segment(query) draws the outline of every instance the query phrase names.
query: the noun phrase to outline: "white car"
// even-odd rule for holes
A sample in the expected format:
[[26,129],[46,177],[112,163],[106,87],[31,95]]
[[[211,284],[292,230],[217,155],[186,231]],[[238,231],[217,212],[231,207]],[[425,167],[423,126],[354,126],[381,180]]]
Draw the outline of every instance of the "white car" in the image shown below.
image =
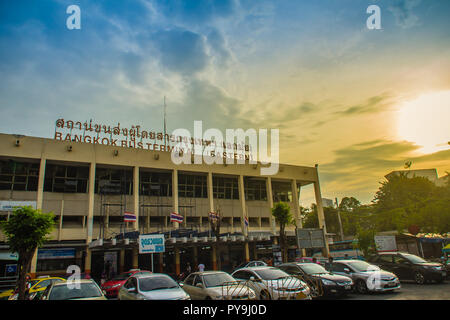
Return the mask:
[[277,268],[268,266],[264,266],[260,267],[250,267],[237,270],[231,274],[237,280],[247,281],[248,285],[253,289],[254,289],[260,300],[267,300],[271,299],[275,300],[284,299],[311,299],[310,290],[306,283],[296,278]]
[[155,273],[137,273],[129,278],[119,290],[118,297],[119,300],[190,300],[190,297],[172,278],[165,274]]
[[220,271],[208,271],[204,272],[196,272],[189,275],[181,285],[186,292],[190,295],[192,299],[201,300],[207,299],[216,300],[253,300],[257,298],[254,290],[247,286],[243,282],[239,282],[226,272]]

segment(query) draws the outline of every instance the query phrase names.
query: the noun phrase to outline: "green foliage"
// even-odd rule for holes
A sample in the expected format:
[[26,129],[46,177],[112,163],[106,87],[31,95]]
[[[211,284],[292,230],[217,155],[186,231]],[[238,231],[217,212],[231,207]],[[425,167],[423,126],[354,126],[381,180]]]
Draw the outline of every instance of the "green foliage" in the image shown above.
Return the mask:
[[36,210],[29,206],[15,209],[13,213],[8,221],[3,221],[0,225],[8,240],[8,244],[13,252],[20,252],[33,250],[37,247],[40,247],[47,240],[46,235],[50,233],[54,224],[54,215],[51,213],[42,213],[41,210]]
[[294,219],[290,211],[290,208],[288,204],[283,202],[277,202],[279,203],[275,203],[274,207],[272,210],[272,214],[277,222],[281,225],[285,226],[290,224],[294,224]]
[[358,233],[357,231],[356,237],[358,241],[357,247],[362,251],[364,256],[367,257],[372,253],[376,251],[376,248],[374,238],[375,234],[375,230],[371,229],[365,229],[359,228]]
[[357,209],[361,206],[361,202],[355,198],[353,197],[343,197],[339,205],[339,209],[342,211],[347,211],[347,212],[356,210]]

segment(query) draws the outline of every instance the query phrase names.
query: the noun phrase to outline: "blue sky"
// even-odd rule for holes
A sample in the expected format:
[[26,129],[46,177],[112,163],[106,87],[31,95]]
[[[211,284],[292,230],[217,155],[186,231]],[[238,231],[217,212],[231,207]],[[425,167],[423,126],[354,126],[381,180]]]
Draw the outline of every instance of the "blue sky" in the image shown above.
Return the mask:
[[[413,168],[436,167],[441,175],[450,170],[448,145],[420,154],[420,144],[408,135],[398,135],[397,112],[422,95],[450,91],[450,40],[450,1],[418,0],[252,1],[248,0],[210,1],[26,1],[20,0],[0,2],[0,132],[52,137],[56,118],[84,121],[89,119],[113,125],[119,121],[124,125],[138,124],[144,127],[158,129],[162,127],[162,97],[167,96],[169,129],[192,128],[193,120],[203,120],[204,127],[229,128],[280,128],[281,162],[302,165],[320,164],[323,195],[329,197],[353,195],[366,202],[371,200],[384,174],[401,167],[406,159],[414,159]],[[366,29],[367,7],[372,4],[380,6],[382,30]],[[81,8],[81,30],[68,30],[66,8],[74,3]],[[450,101],[435,109],[422,106],[438,119]],[[428,123],[431,136],[439,123]]]

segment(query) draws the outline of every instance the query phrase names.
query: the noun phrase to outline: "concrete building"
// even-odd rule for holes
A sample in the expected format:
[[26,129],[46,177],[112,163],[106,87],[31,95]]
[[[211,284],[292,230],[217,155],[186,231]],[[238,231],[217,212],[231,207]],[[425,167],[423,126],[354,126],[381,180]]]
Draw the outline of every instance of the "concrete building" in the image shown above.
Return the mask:
[[[0,201],[5,205],[0,214],[0,219],[8,219],[10,211],[7,204],[33,203],[45,212],[53,212],[56,217],[56,225],[49,242],[34,255],[31,274],[63,274],[68,265],[77,264],[85,272],[98,277],[108,260],[114,272],[140,267],[146,269],[151,267],[150,255],[139,255],[137,240],[139,234],[164,233],[166,237],[166,252],[153,255],[152,264],[157,271],[178,275],[188,260],[194,267],[200,262],[204,263],[207,269],[217,269],[215,238],[210,231],[209,212],[220,212],[222,218],[219,251],[221,269],[231,269],[235,264],[272,255],[272,244],[279,231],[270,213],[275,201],[288,201],[300,227],[299,193],[304,185],[313,184],[319,211],[319,225],[325,229],[322,203],[317,167],[281,165],[278,174],[271,176],[260,176],[260,164],[229,165],[221,164],[188,164],[175,165],[171,160],[170,152],[70,141],[4,134],[0,134]],[[124,211],[137,214],[136,223],[126,223],[123,219]],[[185,218],[181,224],[169,221],[172,211],[180,214]],[[0,252],[8,253],[9,249],[4,235],[0,233]],[[288,227],[288,234],[294,235],[294,227]],[[245,217],[248,217],[249,225],[245,226]]]
[[446,176],[444,176],[440,178],[438,178],[437,170],[435,168],[431,169],[427,169],[407,170],[399,170],[393,171],[386,175],[385,176],[386,180],[395,175],[405,174],[404,175],[409,178],[418,177],[425,177],[438,186],[444,186],[446,182],[445,183]]

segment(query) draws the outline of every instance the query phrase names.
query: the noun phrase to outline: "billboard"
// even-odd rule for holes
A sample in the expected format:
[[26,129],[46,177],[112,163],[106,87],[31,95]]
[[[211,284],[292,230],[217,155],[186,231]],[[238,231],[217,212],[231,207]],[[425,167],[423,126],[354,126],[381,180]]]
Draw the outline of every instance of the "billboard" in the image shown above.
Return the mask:
[[302,228],[304,229],[297,229],[296,234],[299,248],[303,249],[312,248],[324,248],[325,246],[325,242],[324,233],[322,229],[306,228]]
[[140,254],[147,253],[158,253],[165,252],[165,239],[163,234],[153,234],[149,235],[140,235],[139,238],[139,252]]
[[378,252],[384,252],[397,251],[397,246],[395,236],[375,236],[374,239],[376,246]]

